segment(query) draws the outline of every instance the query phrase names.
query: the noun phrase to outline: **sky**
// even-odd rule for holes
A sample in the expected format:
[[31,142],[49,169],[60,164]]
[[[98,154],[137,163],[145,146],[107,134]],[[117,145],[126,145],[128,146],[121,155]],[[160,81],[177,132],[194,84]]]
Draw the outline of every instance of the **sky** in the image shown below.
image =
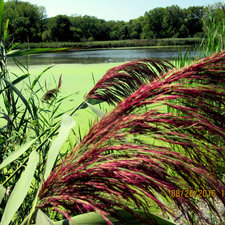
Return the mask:
[[83,16],[85,15],[94,16],[100,19],[111,20],[118,20],[129,21],[130,19],[134,19],[144,15],[145,12],[157,7],[165,7],[173,5],[177,5],[182,8],[187,8],[190,6],[205,6],[216,3],[219,0],[155,0],[157,1],[149,0],[21,0],[26,1],[39,6],[43,6],[46,8],[47,16],[52,17],[60,14],[69,16],[74,15]]

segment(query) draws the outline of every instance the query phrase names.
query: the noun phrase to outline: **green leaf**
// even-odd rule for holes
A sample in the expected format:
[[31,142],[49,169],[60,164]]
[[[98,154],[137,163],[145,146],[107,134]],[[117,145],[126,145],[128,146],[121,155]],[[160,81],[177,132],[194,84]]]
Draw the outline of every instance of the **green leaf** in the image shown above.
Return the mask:
[[[72,217],[70,222],[67,220],[56,222],[55,221],[54,225],[71,225],[75,224],[71,221],[73,221],[78,225],[107,225],[107,223],[98,213],[94,212],[89,212],[91,213],[87,213],[73,217]],[[120,210],[119,213],[120,215],[123,219],[125,223],[125,224],[134,225],[145,225],[141,221],[135,218],[129,213],[124,210]],[[149,215],[152,216],[156,221],[158,225],[176,225],[176,223],[172,223],[165,219],[157,216],[153,214]],[[110,216],[109,216],[106,217],[115,225],[119,225],[122,223],[115,218]],[[142,217],[146,218],[145,214],[144,213],[140,211],[136,211],[136,213],[140,214]]]
[[4,7],[4,0],[0,0],[0,39],[1,41],[2,33],[3,25],[3,21]]
[[45,181],[47,178],[50,174],[55,162],[61,147],[68,136],[70,131],[75,125],[75,120],[70,116],[66,114],[64,114],[62,118],[62,121],[58,136],[55,139],[52,143],[52,144],[49,150],[47,159],[45,172],[44,177]]
[[37,213],[36,221],[36,225],[54,225],[54,224],[48,216],[46,215],[39,209]]
[[91,104],[92,105],[99,104],[105,101],[97,99],[88,99],[84,102],[83,102],[79,108],[80,109],[84,109],[88,107],[87,102]]
[[13,86],[14,85],[18,83],[29,76],[30,76],[30,74],[26,74],[24,75],[23,75],[17,78],[13,81],[12,82]]
[[0,169],[4,168],[7,165],[19,157],[33,144],[36,139],[33,140],[28,142],[21,146],[16,150],[14,151],[5,159],[3,161],[0,165]]
[[40,73],[37,77],[33,82],[32,85],[32,90],[42,75],[48,70],[54,66],[50,66],[48,67]]
[[0,205],[1,203],[1,202],[4,197],[6,190],[2,184],[0,184]]
[[87,102],[86,101],[87,104],[96,115],[101,119],[105,114],[105,112],[97,108],[96,108]]
[[7,52],[9,52],[13,50],[18,44],[19,46],[19,42],[13,44],[11,44],[13,45],[9,48]]
[[3,42],[4,42],[7,36],[8,27],[9,21],[9,19],[7,19],[5,26],[3,37]]
[[35,151],[33,151],[30,155],[27,165],[25,169],[20,178],[16,184],[7,202],[1,221],[0,225],[8,225],[12,219],[14,215],[24,200],[29,189],[39,160],[39,154]]
[[30,213],[29,216],[28,214],[20,225],[27,225],[27,221],[28,221],[30,217]]
[[[14,57],[13,56],[13,60],[17,67],[24,73],[25,73],[25,70],[28,74],[29,70],[28,66],[23,64],[21,61]],[[14,75],[16,75],[15,73]]]
[[33,118],[34,118],[33,115],[32,111],[27,101],[18,89],[9,81],[3,78],[2,78],[12,89],[20,98],[23,102],[27,108],[29,112],[32,117]]

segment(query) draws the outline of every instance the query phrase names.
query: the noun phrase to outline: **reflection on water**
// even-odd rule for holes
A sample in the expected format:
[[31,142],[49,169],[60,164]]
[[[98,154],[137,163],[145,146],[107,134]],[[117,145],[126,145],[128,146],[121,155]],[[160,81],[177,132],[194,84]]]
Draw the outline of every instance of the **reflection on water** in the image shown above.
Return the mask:
[[[29,60],[31,65],[35,65],[58,64],[77,63],[86,64],[105,63],[120,62],[124,62],[144,58],[153,58],[174,59],[178,55],[179,51],[183,54],[185,53],[185,49],[171,48],[143,48],[141,49],[112,49],[92,50],[72,51],[68,52],[50,53],[31,55]],[[22,57],[17,57],[21,62],[25,63],[27,59],[27,55]],[[8,64],[12,64],[13,62],[12,58],[8,58]]]

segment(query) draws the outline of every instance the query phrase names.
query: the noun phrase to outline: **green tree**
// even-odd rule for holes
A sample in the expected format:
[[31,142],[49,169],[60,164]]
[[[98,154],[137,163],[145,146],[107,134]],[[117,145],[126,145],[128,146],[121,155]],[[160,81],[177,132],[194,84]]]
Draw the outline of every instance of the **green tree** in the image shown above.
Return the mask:
[[105,21],[103,20],[98,19],[95,17],[84,15],[86,16],[70,17],[70,18],[72,25],[72,30],[74,31],[78,29],[80,32],[79,31],[80,40],[84,41],[91,40],[105,40],[107,39],[107,35],[106,34],[107,30],[105,26]]
[[96,17],[96,31],[97,31],[95,35],[95,40],[103,41],[104,40],[109,40],[110,38],[110,27],[108,26],[106,21],[101,19],[97,19]]
[[129,35],[131,39],[140,39],[140,35],[142,31],[141,23],[140,18],[135,19],[131,20],[130,20],[128,24]]
[[197,34],[201,34],[203,30],[203,17],[204,13],[203,11],[204,7],[198,6],[199,7],[192,6],[194,7],[189,7],[188,9],[184,9],[184,14],[185,18],[184,23],[188,31],[188,34],[186,34],[186,38],[188,36],[192,37]]
[[11,41],[15,39],[15,41],[24,42],[33,42],[40,41],[41,39],[42,31],[44,20],[46,17],[46,11],[44,7],[30,4],[29,2],[22,2],[18,0],[9,0],[9,1],[5,3],[5,5],[4,20],[9,19],[9,27],[8,29],[9,33],[8,37],[8,41]]
[[143,27],[142,38],[160,38],[162,37],[161,34],[163,28],[162,25],[163,18],[165,13],[165,9],[160,7],[159,7],[145,13],[142,25]]
[[65,41],[69,41],[72,39],[71,22],[68,16],[64,15],[59,15],[55,17],[49,19],[47,23],[47,30],[49,30],[49,33],[51,41],[61,41],[59,42]]
[[70,29],[72,33],[72,41],[79,42],[81,39],[82,30],[80,28],[72,27]]
[[174,5],[173,6],[167,7],[164,10],[164,12],[161,31],[163,37],[169,38],[170,37],[179,37],[180,34],[179,33],[180,27],[182,26],[182,22],[183,12],[178,6]]
[[121,26],[125,23],[122,21],[109,21],[108,24],[110,27],[110,32],[109,37],[110,35],[110,40],[120,40],[121,38],[121,34],[122,30],[120,30]]

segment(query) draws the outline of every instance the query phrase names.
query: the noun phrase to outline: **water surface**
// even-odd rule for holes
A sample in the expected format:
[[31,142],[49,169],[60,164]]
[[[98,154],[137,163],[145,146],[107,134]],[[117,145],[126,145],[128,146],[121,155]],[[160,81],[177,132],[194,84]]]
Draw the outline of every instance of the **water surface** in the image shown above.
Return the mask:
[[[139,48],[131,49],[111,49],[89,50],[71,51],[67,52],[49,53],[40,54],[34,55],[29,56],[29,60],[31,65],[38,65],[59,64],[86,64],[107,63],[111,63],[131,61],[132,60],[146,58],[169,59],[173,59],[180,53],[184,54],[186,50],[184,48],[180,49],[177,47],[171,47],[169,48],[143,48],[137,49]],[[16,57],[19,59],[24,63],[25,63],[28,57],[24,56],[22,57]],[[8,63],[12,65],[13,61],[12,58],[9,58]]]

